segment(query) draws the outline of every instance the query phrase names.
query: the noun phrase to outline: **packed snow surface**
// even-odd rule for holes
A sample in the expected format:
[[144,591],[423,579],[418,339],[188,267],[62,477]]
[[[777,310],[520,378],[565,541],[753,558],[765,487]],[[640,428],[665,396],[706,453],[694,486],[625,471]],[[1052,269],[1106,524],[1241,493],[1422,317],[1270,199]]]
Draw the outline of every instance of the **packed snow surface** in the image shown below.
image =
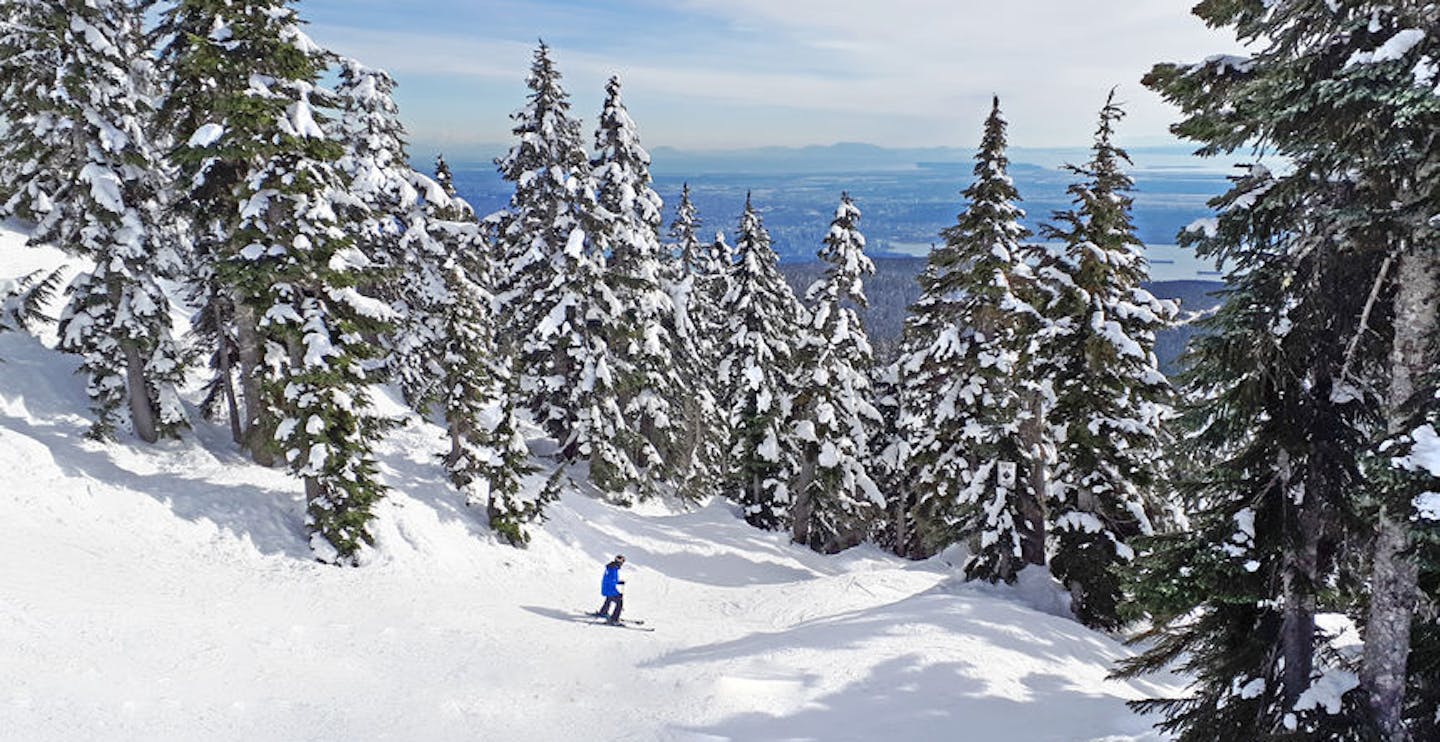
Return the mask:
[[[129,440],[104,445],[85,439],[88,403],[74,361],[21,332],[0,334],[0,729],[2,740],[761,740],[1158,740],[1123,701],[1179,691],[1178,686],[1106,680],[1112,661],[1131,651],[1067,618],[1063,599],[1048,576],[1032,569],[1018,587],[965,584],[957,579],[958,554],[910,563],[866,545],[835,557],[816,554],[746,525],[731,506],[614,508],[577,489],[567,492],[527,551],[501,546],[446,483],[435,457],[446,446],[438,429],[417,420],[388,437],[380,454],[393,494],[379,506],[374,559],[363,569],[338,569],[313,562],[304,532],[300,487],[283,472],[255,467],[232,448],[226,428],[200,422],[184,441],[148,446]],[[625,554],[626,616],[645,620],[652,633],[594,625],[579,613],[598,608],[602,567],[614,554]],[[0,229],[0,280],[26,271],[40,256]]]

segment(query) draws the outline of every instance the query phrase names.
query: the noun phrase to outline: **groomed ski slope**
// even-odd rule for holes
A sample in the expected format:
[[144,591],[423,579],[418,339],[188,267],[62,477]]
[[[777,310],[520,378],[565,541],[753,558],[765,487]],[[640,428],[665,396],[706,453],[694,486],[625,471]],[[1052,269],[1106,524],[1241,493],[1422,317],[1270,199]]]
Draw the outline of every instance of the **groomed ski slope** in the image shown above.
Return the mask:
[[[137,443],[98,444],[85,439],[87,401],[73,359],[20,332],[0,336],[0,740],[707,740],[1158,740],[1122,702],[1176,687],[1105,680],[1111,662],[1130,650],[1068,619],[1058,590],[1038,571],[1016,588],[961,583],[953,554],[914,564],[865,546],[828,558],[747,526],[725,502],[679,513],[654,505],[626,511],[568,491],[527,551],[494,544],[478,512],[464,508],[433,457],[445,447],[439,429],[416,420],[391,436],[380,453],[393,494],[380,506],[374,561],[362,569],[336,569],[310,561],[298,484],[283,473],[252,466],[229,445],[227,429],[201,422],[185,440],[152,447]],[[617,552],[626,555],[627,616],[646,620],[653,634],[590,625],[576,613],[596,608],[602,565]],[[0,230],[0,279],[46,263],[45,252],[23,251],[14,232]]]

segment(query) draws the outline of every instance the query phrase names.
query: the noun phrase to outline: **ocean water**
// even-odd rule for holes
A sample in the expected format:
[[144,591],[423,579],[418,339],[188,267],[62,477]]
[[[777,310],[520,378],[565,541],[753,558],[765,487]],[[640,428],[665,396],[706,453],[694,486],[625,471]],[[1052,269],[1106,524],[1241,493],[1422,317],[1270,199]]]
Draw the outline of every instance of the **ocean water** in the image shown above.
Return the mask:
[[[863,212],[861,228],[867,237],[869,253],[877,257],[923,257],[966,205],[961,193],[973,179],[968,163],[922,163],[906,169],[865,172],[700,172],[691,174],[671,172],[659,158],[654,165],[655,188],[665,200],[667,225],[683,184],[689,183],[707,238],[719,229],[732,236],[748,194],[762,215],[783,263],[813,262],[842,192],[849,192]],[[1212,214],[1206,202],[1225,191],[1228,183],[1221,173],[1193,168],[1162,167],[1135,171],[1134,220],[1140,239],[1146,243],[1154,280],[1219,280],[1216,268],[1175,244],[1179,230]],[[1026,226],[1036,232],[1034,242],[1044,241],[1043,227],[1056,211],[1069,208],[1071,174],[1058,167],[1021,163],[1011,165],[1011,173],[1021,194]],[[512,190],[487,162],[451,163],[458,190],[483,214],[505,207]]]

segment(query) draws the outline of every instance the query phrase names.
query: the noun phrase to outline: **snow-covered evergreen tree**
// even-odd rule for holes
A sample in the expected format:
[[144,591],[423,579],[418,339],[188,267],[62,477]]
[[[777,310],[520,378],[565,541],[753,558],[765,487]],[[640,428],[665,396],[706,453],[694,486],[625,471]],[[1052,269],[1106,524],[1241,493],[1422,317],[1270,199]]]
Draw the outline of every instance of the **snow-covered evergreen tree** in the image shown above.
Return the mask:
[[[333,204],[342,200],[342,181],[330,165],[339,153],[323,140],[312,143],[295,141],[296,154],[279,157],[250,175],[251,191],[238,232],[250,241],[235,261],[226,264],[246,303],[266,307],[261,314],[260,335],[265,344],[266,373],[262,388],[277,420],[275,439],[292,471],[305,481],[312,545],[323,562],[354,564],[362,547],[373,540],[368,528],[372,506],[384,493],[371,452],[388,421],[374,412],[369,401],[370,378],[363,362],[375,354],[367,338],[383,332],[394,315],[387,306],[359,293],[370,260],[346,238],[334,215]],[[292,112],[301,122],[290,137],[320,140],[321,131],[306,132],[303,113],[310,91],[301,79],[293,88]]]
[[941,290],[958,263],[953,246],[943,242],[930,248],[925,266],[917,278],[922,294],[907,310],[898,357],[887,374],[892,396],[889,441],[882,453],[887,475],[892,548],[902,556],[924,559],[961,538],[956,525],[962,518],[958,500],[969,464],[952,430],[932,427],[940,412],[938,390],[955,373],[954,356],[932,355],[932,344],[958,313],[958,298]]
[[[1162,711],[1168,720],[1161,726],[1184,740],[1284,737],[1338,740],[1352,722],[1333,713],[1341,708],[1304,700],[1312,686],[1343,691],[1355,681],[1317,623],[1318,613],[1343,610],[1342,593],[1326,587],[1348,582],[1340,556],[1353,510],[1350,495],[1357,486],[1370,390],[1342,377],[1348,345],[1363,312],[1367,294],[1345,289],[1355,276],[1373,274],[1378,266],[1373,257],[1345,255],[1324,246],[1334,203],[1277,180],[1266,167],[1255,165],[1234,180],[1234,189],[1218,200],[1220,218],[1181,237],[1201,255],[1231,265],[1226,301],[1191,345],[1181,441],[1173,450],[1190,514],[1188,528],[1148,540],[1134,566],[1136,605],[1151,617],[1150,649],[1121,668],[1130,675],[1177,663],[1197,679],[1185,697],[1142,702],[1142,709]],[[1374,348],[1367,348],[1354,370],[1375,367]]]
[[[971,426],[971,415],[986,415],[984,397],[993,379],[1010,374],[1019,358],[1012,348],[998,354],[977,340],[976,321],[999,326],[1002,340],[1014,346],[1020,334],[1011,313],[1024,314],[1023,303],[1014,297],[1012,282],[1024,264],[1013,253],[1023,235],[1014,221],[1024,214],[1012,203],[1018,198],[1005,173],[1003,122],[996,109],[986,130],[994,129],[993,147],[982,147],[976,169],[977,183],[964,195],[989,199],[971,214],[968,210],[931,250],[919,278],[921,296],[908,310],[893,377],[896,417],[892,440],[885,453],[891,486],[889,511],[895,528],[894,545],[898,553],[914,557],[928,556],[968,535],[973,510],[966,501],[983,493],[969,483],[997,482],[999,473],[993,464],[976,480],[968,451],[983,426]],[[1008,493],[996,502],[997,489],[991,491],[997,525],[1016,510]],[[991,547],[1017,544],[1019,534],[993,529]],[[1018,570],[1018,564],[1000,571],[1002,579]],[[986,260],[979,273],[971,271],[976,260]],[[968,297],[963,290],[979,288],[980,296]],[[1016,414],[1011,400],[1002,416]],[[999,461],[1002,454],[992,451],[988,461]],[[1001,247],[992,253],[986,238]],[[1015,451],[1013,460],[1020,464],[1022,451]],[[992,286],[997,269],[1003,280]],[[1001,390],[1002,397],[1017,390]]]
[[537,49],[528,82],[531,92],[528,106],[513,115],[517,144],[497,164],[503,177],[516,185],[515,193],[498,223],[498,241],[503,258],[499,268],[499,301],[509,329],[506,343],[517,357],[520,392],[537,420],[559,443],[561,461],[588,461],[590,480],[601,490],[623,498],[641,479],[625,450],[626,425],[608,332],[617,325],[621,309],[605,275],[607,258],[598,242],[607,225],[596,202],[594,184],[576,121],[569,117],[569,102],[546,45]]
[[[50,195],[59,192],[63,184],[55,179],[57,173],[33,173],[22,179],[22,169],[44,146],[38,138],[47,128],[25,123],[36,111],[47,105],[46,92],[54,87],[53,73],[60,64],[63,29],[52,29],[47,25],[60,19],[57,9],[47,0],[0,0],[0,94],[0,124],[4,124],[6,136],[0,140],[0,212],[37,223],[53,212]],[[47,69],[53,74],[50,78],[39,77],[39,71]],[[47,181],[38,181],[38,177],[49,177]]]
[[762,529],[777,530],[790,526],[792,497],[788,485],[795,469],[795,455],[791,437],[785,426],[793,396],[793,354],[804,310],[777,268],[778,259],[760,216],[747,197],[736,240],[737,259],[730,270],[731,284],[722,304],[730,321],[718,371],[727,388],[720,407],[729,411],[731,434],[728,491],[744,508],[746,521]]
[[[719,333],[718,304],[711,304],[701,287],[705,271],[706,245],[701,242],[699,235],[702,223],[691,197],[689,185],[684,184],[668,234],[670,242],[665,245],[667,256],[662,280],[672,300],[677,334],[683,337],[691,363],[699,364],[714,356],[716,340]],[[707,374],[700,380],[684,379],[688,389],[697,381],[710,392],[713,386],[713,375]]]
[[[595,212],[593,186],[579,122],[571,117],[569,96],[561,85],[562,76],[552,60],[548,46],[542,43],[535,53],[527,84],[531,92],[526,106],[511,115],[516,143],[496,164],[502,177],[515,185],[515,191],[497,223],[501,267],[497,298],[513,321],[505,339],[515,346],[537,327],[548,312],[531,300],[551,284],[556,269],[551,259],[566,247],[574,230],[588,228]],[[528,379],[524,386],[533,387],[537,382]],[[539,389],[526,389],[538,395]]]
[[490,246],[472,207],[457,195],[450,169],[442,156],[437,158],[433,185],[424,191],[423,228],[443,248],[445,261],[440,268],[444,283],[443,299],[438,304],[437,358],[441,376],[435,381],[451,447],[443,460],[453,484],[465,495],[469,505],[485,508],[491,528],[512,545],[522,546],[531,540],[525,524],[544,518],[544,508],[557,494],[548,487],[528,496],[523,479],[534,471],[516,414],[518,394],[511,366],[512,359],[499,351],[496,300],[487,288],[493,277]]
[[45,306],[52,301],[63,285],[63,267],[50,270],[40,269],[14,279],[0,281],[0,333],[21,330],[34,331],[54,320],[45,314]]
[[700,275],[704,273],[703,265],[705,246],[700,237],[703,222],[692,199],[689,182],[683,184],[669,233],[672,243],[672,247],[687,273],[694,275]]
[[[954,506],[940,503],[922,510],[919,517],[957,518],[954,522],[920,523],[923,529],[935,533],[953,529],[979,542],[964,570],[969,578],[1011,582],[1025,565],[1045,562],[1045,518],[1041,494],[1029,473],[1038,453],[1023,431],[1032,413],[1033,379],[1028,366],[1039,313],[1023,298],[1032,277],[1024,258],[1022,242],[1030,232],[1020,224],[1025,214],[1016,204],[1020,197],[1009,175],[1004,121],[997,98],[984,125],[984,136],[975,162],[975,181],[963,194],[968,204],[956,223],[941,233],[947,247],[932,258],[936,276],[928,287],[930,295],[947,297],[948,313],[934,330],[924,357],[946,372],[929,380],[932,405],[920,411],[932,438],[913,443],[919,462],[962,456],[966,463],[963,484]],[[934,479],[921,477],[921,501],[942,496]],[[945,452],[934,447],[942,442],[955,447]]]
[[685,428],[685,411],[680,402],[683,386],[678,370],[686,355],[684,318],[677,318],[675,305],[665,286],[666,258],[660,241],[663,201],[651,186],[650,157],[640,143],[638,131],[622,100],[620,81],[612,76],[606,87],[606,98],[596,133],[592,170],[603,227],[598,235],[598,249],[608,257],[605,276],[621,312],[607,329],[615,363],[614,373],[626,424],[622,444],[642,478],[636,483],[642,495],[653,494],[664,481],[671,480],[680,471],[681,437]]
[[548,500],[543,495],[529,500],[524,495],[523,478],[534,470],[529,463],[529,451],[515,415],[515,389],[508,358],[497,352],[493,297],[470,276],[485,271],[472,268],[483,255],[484,246],[477,225],[451,223],[441,228],[452,230],[452,243],[460,247],[446,264],[444,272],[446,299],[440,310],[442,350],[438,386],[443,392],[442,403],[452,450],[443,459],[451,479],[471,505],[485,507],[491,528],[515,546],[530,541],[524,525],[541,517]]
[[701,220],[686,184],[682,189],[669,235],[672,255],[665,280],[674,305],[677,340],[677,372],[686,391],[683,395],[684,428],[681,435],[682,464],[677,483],[677,493],[686,500],[700,501],[723,492],[725,450],[728,443],[726,416],[719,408],[720,389],[714,371],[718,366],[718,350],[724,325],[720,301],[725,295],[715,289],[713,276],[727,276],[727,267],[709,265],[710,247],[700,241]]
[[[729,244],[724,233],[717,230],[712,240],[700,246],[691,270],[696,279],[690,304],[689,316],[693,322],[698,339],[697,346],[703,360],[711,370],[718,368],[729,336],[730,317],[725,310],[726,297],[730,295],[734,284],[734,269],[738,257],[735,247]],[[709,379],[717,399],[723,399],[725,381],[711,373]]]
[[1122,594],[1118,568],[1133,559],[1132,539],[1154,533],[1157,522],[1168,512],[1158,489],[1163,479],[1164,422],[1170,413],[1171,390],[1154,354],[1155,333],[1172,322],[1177,309],[1173,303],[1156,300],[1141,284],[1148,280],[1148,264],[1130,219],[1132,179],[1121,168],[1129,157],[1113,143],[1115,124],[1124,116],[1111,95],[1103,107],[1090,162],[1071,171],[1084,180],[1071,186],[1074,209],[1054,215],[1058,225],[1047,229],[1049,236],[1064,244],[1064,254],[1047,264],[1039,276],[1048,291],[1044,312],[1057,329],[1047,341],[1039,375],[1052,380],[1056,400],[1047,420],[1059,441],[1050,495],[1053,548],[1051,570],[1072,593],[1072,609],[1091,626],[1119,626]]
[[[192,338],[208,357],[213,376],[207,385],[206,412],[212,415],[223,398],[230,413],[232,432],[259,464],[275,464],[274,423],[260,388],[263,349],[257,331],[259,319],[251,306],[237,300],[235,291],[221,274],[221,263],[240,249],[235,233],[240,215],[240,185],[252,162],[260,157],[265,133],[273,128],[275,109],[267,103],[251,103],[250,76],[263,80],[274,76],[291,61],[293,44],[274,35],[274,30],[244,19],[247,10],[260,10],[263,5],[194,0],[178,0],[161,10],[159,25],[152,34],[159,41],[163,93],[157,122],[172,145],[170,159],[180,170],[171,210],[188,221],[186,235],[191,254],[189,277],[191,300],[199,307]],[[222,136],[235,130],[253,132],[254,136]]]
[[[1225,154],[1260,144],[1286,161],[1286,175],[1276,178],[1263,199],[1279,204],[1267,222],[1252,217],[1251,231],[1288,238],[1255,245],[1258,263],[1279,271],[1286,260],[1332,266],[1338,278],[1315,289],[1274,291],[1256,311],[1269,311],[1288,336],[1303,327],[1288,316],[1297,307],[1315,306],[1311,344],[1325,344],[1331,332],[1342,337],[1343,360],[1304,368],[1303,380],[1335,389],[1336,400],[1364,399],[1364,418],[1384,422],[1371,444],[1380,455],[1367,462],[1363,484],[1343,483],[1347,496],[1334,509],[1361,515],[1357,520],[1306,514],[1301,502],[1291,504],[1289,517],[1320,520],[1319,536],[1295,541],[1283,550],[1290,560],[1268,585],[1232,603],[1260,616],[1277,604],[1287,607],[1286,623],[1301,626],[1283,645],[1285,678],[1266,678],[1268,694],[1305,699],[1323,684],[1336,692],[1352,690],[1325,732],[1301,718],[1302,730],[1313,737],[1411,740],[1437,727],[1434,665],[1415,667],[1406,653],[1434,659],[1436,584],[1423,588],[1415,556],[1425,553],[1434,524],[1420,513],[1424,493],[1435,490],[1435,472],[1417,464],[1433,397],[1437,329],[1435,233],[1437,156],[1430,142],[1440,116],[1440,101],[1434,94],[1440,41],[1431,31],[1440,20],[1440,8],[1424,3],[1349,2],[1311,5],[1299,3],[1204,3],[1194,11],[1210,25],[1233,30],[1251,47],[1249,56],[1216,56],[1198,64],[1156,66],[1146,82],[1182,107],[1186,115],[1174,131],[1200,143],[1205,154]],[[1364,646],[1357,677],[1322,674],[1318,661],[1308,678],[1294,666],[1319,643],[1304,623],[1320,589],[1309,582],[1306,556],[1316,538],[1329,538],[1337,528],[1348,532],[1346,543],[1369,541],[1370,556],[1355,566],[1370,582],[1348,608],[1363,627]],[[1302,426],[1268,433],[1277,440],[1326,441],[1333,421],[1316,414]],[[1200,709],[1189,717],[1170,707],[1174,727],[1201,737],[1224,709]],[[1213,611],[1230,610],[1231,584],[1211,584],[1199,593]],[[1227,658],[1209,656],[1202,665],[1219,682],[1237,671]],[[1257,526],[1257,538],[1285,543],[1288,533],[1268,533]],[[1243,612],[1233,627],[1219,626],[1237,635],[1247,630]],[[1299,708],[1283,703],[1264,720]],[[1177,623],[1168,629],[1178,643],[1186,627]],[[1336,452],[1344,463],[1353,448],[1348,442]],[[1273,342],[1256,327],[1253,343]],[[1306,491],[1304,504],[1327,497]],[[1332,291],[1340,296],[1314,296],[1310,291]],[[1202,635],[1188,644],[1213,641]]]
[[441,153],[436,158],[433,178],[441,187],[448,196],[455,197],[458,193],[454,183],[454,178],[453,173],[447,161]]
[[170,303],[157,280],[177,276],[183,267],[183,249],[163,210],[168,172],[150,137],[155,71],[142,50],[142,8],[124,0],[66,0],[39,4],[24,2],[9,8],[0,45],[15,51],[0,70],[5,102],[0,110],[9,126],[3,153],[9,196],[0,212],[35,221],[31,243],[50,243],[94,266],[79,274],[66,290],[69,300],[61,318],[60,348],[79,354],[97,416],[91,434],[107,438],[127,416],[137,436],[149,442],[175,435],[188,423],[176,389],[185,372],[187,355],[171,333]]
[[[712,240],[702,249],[689,316],[694,320],[700,363],[699,373],[704,374],[716,413],[705,417],[708,421],[705,436],[714,442],[710,461],[713,470],[705,475],[711,482],[711,487],[723,490],[729,477],[730,451],[734,444],[734,432],[729,406],[731,395],[730,379],[724,374],[718,373],[732,338],[726,301],[734,287],[734,270],[737,260],[736,251],[727,241],[723,231],[717,230]],[[713,491],[709,486],[704,492]]]
[[376,266],[372,274],[376,283],[366,290],[391,304],[396,318],[393,330],[383,338],[388,351],[386,367],[412,408],[423,411],[439,392],[437,381],[441,374],[441,348],[445,322],[440,316],[447,299],[445,269],[449,251],[429,226],[429,210],[443,207],[450,199],[442,186],[411,169],[398,109],[392,97],[395,82],[385,71],[368,68],[355,59],[341,59],[337,93],[343,113],[338,128],[347,150],[337,164],[347,182],[347,192],[361,203],[350,212],[347,227]]
[[903,346],[901,355],[887,363],[874,365],[872,373],[873,404],[880,416],[880,424],[871,432],[870,473],[885,497],[884,516],[875,523],[871,534],[879,546],[904,557],[921,557],[920,549],[915,537],[913,518],[913,503],[908,479],[909,441],[901,432],[902,406],[901,383],[901,361],[904,357]]
[[[308,524],[317,558],[330,563],[355,564],[371,538],[372,505],[384,494],[370,450],[389,421],[372,411],[366,361],[374,356],[373,338],[385,331],[394,314],[387,305],[361,293],[374,263],[344,229],[337,211],[357,207],[336,164],[344,152],[320,111],[335,102],[317,83],[333,57],[303,34],[297,14],[288,0],[253,0],[237,3],[182,0],[164,16],[170,39],[165,54],[173,82],[168,119],[179,131],[177,158],[186,168],[194,204],[216,209],[214,213],[200,211],[197,223],[207,242],[206,255],[221,288],[234,303],[252,451],[276,450],[306,486]],[[187,102],[178,97],[191,91],[197,96]]]
[[790,419],[797,459],[793,490],[792,536],[795,541],[831,554],[861,541],[884,509],[885,501],[870,473],[871,433],[880,423],[879,412],[871,402],[870,377],[874,354],[856,309],[868,306],[862,282],[876,270],[873,263],[864,253],[865,239],[858,226],[860,211],[845,193],[817,257],[827,264],[824,275],[807,290],[808,322],[800,331],[796,352],[795,396]]

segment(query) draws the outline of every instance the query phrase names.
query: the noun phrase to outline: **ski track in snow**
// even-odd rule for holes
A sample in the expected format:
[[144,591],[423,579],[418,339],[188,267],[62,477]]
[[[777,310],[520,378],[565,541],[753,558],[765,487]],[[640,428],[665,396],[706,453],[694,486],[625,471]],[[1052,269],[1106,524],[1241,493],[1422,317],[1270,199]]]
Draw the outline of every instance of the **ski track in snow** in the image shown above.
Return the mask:
[[[723,502],[679,513],[656,504],[625,511],[569,491],[524,552],[495,543],[479,514],[452,493],[434,456],[445,448],[439,428],[416,421],[390,436],[380,454],[393,494],[379,506],[373,562],[362,569],[335,569],[310,561],[299,485],[281,471],[253,467],[229,444],[227,428],[199,422],[183,442],[99,444],[85,439],[88,403],[74,361],[21,332],[0,335],[0,740],[684,740],[1154,740],[1150,719],[1132,715],[1123,700],[1178,692],[1180,684],[1106,681],[1110,662],[1131,650],[1064,617],[1063,598],[1044,573],[1029,573],[1018,588],[959,583],[953,555],[911,564],[867,545],[836,556],[821,556],[749,527]],[[627,616],[646,620],[654,634],[590,626],[578,612],[598,608],[601,567],[614,553],[626,554]],[[13,232],[0,228],[0,278],[18,275],[34,261]]]

